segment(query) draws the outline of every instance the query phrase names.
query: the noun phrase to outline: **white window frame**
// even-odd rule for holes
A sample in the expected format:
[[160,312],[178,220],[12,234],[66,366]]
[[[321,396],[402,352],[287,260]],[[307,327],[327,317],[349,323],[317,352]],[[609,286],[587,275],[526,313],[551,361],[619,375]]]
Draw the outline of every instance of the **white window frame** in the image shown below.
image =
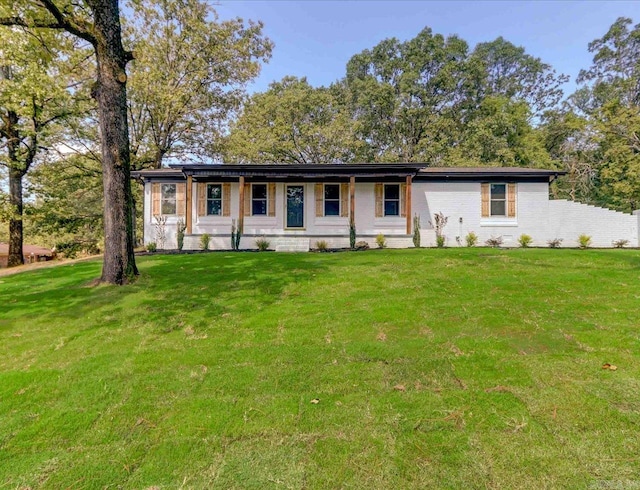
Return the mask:
[[[177,197],[177,183],[160,183],[160,214],[163,216],[176,216],[178,211],[177,204],[178,206]],[[164,196],[164,190],[165,186],[173,186],[174,190],[174,195],[173,199],[166,199]],[[164,202],[170,203],[169,202],[173,201],[174,213],[164,213]]]
[[[268,183],[252,183],[250,191],[251,191],[250,201],[251,211],[250,215],[260,217],[267,217],[269,212],[269,190]],[[255,199],[257,201],[263,201],[264,199],[265,205],[265,212],[258,214],[254,214],[254,186],[259,186],[257,185],[261,185],[265,187],[265,196],[263,200],[263,198]]]
[[[323,216],[325,217],[336,218],[341,216],[342,209],[341,203],[342,199],[341,192],[341,183],[323,183]],[[328,202],[336,202],[337,200],[338,206],[338,214],[326,215],[326,201],[327,203],[326,194],[326,186],[336,186],[338,189],[338,199],[329,199]]]
[[[402,198],[401,193],[402,189],[401,184],[397,184],[393,183],[388,184],[384,183],[383,186],[382,204],[383,208],[383,217],[397,217],[401,216],[402,212],[401,207],[401,202]],[[398,196],[397,200],[395,199],[386,199],[386,190],[388,186],[396,186],[398,189]],[[397,202],[397,214],[387,214],[386,203],[389,202]]]
[[[508,214],[508,183],[494,182],[489,184],[489,218],[507,218]],[[493,186],[500,185],[504,186],[504,199],[493,199]],[[504,214],[493,214],[493,202],[504,202]]]
[[[222,183],[207,183],[205,189],[205,216],[222,216],[223,210],[223,187]],[[209,186],[216,186],[220,188],[220,198],[209,198]],[[215,214],[209,212],[209,201],[220,201],[219,213]]]

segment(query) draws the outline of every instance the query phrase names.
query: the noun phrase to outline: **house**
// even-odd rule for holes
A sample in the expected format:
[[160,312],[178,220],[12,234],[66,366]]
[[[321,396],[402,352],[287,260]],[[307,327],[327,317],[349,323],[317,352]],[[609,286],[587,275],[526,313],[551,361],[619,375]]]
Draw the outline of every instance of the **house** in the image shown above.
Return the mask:
[[[52,260],[56,255],[49,249],[37,246],[24,244],[23,247],[23,251],[24,263],[29,263]],[[0,243],[0,267],[7,267],[8,262],[9,246],[7,243]]]
[[172,165],[168,168],[133,172],[133,176],[144,183],[144,244],[155,242],[159,248],[177,248],[177,223],[182,222],[185,228],[184,249],[199,250],[202,235],[209,234],[209,249],[231,249],[232,225],[238,226],[242,235],[240,249],[257,248],[255,241],[260,237],[266,238],[275,250],[310,250],[320,240],[326,241],[329,248],[345,248],[349,246],[350,223],[354,223],[357,237],[373,246],[377,235],[383,233],[390,248],[413,247],[414,215],[419,217],[422,246],[435,246],[434,214],[441,213],[449,219],[443,231],[447,246],[464,245],[464,238],[470,231],[479,236],[479,245],[492,237],[501,237],[505,246],[517,246],[520,234],[531,235],[534,246],[547,246],[547,240],[562,239],[562,246],[576,247],[579,234],[591,235],[593,247],[611,247],[614,240],[627,239],[629,246],[638,247],[638,216],[563,200],[550,200],[548,185],[563,172],[539,169],[487,167],[471,168],[449,167],[429,167],[424,164],[393,163],[389,164],[331,164],[291,165],[278,164],[214,165]]

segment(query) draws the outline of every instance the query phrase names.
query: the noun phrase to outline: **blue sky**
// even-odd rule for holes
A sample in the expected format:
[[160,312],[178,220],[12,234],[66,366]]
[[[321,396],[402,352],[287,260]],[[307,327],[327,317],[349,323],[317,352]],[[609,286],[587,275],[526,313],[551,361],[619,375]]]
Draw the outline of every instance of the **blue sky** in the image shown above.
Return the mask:
[[498,1],[384,1],[354,0],[350,1],[328,0],[323,1],[259,0],[219,0],[215,7],[221,19],[233,17],[264,21],[266,34],[275,44],[272,59],[263,67],[261,75],[249,87],[250,91],[265,91],[271,81],[280,80],[284,75],[306,76],[313,86],[326,85],[344,76],[346,64],[351,56],[375,45],[385,38],[395,37],[401,40],[411,39],[425,26],[431,27],[434,32],[445,35],[456,34],[468,42],[471,48],[479,42],[490,41],[501,36],[550,64],[558,71],[572,76],[564,90],[569,93],[575,89],[575,79],[580,69],[590,66],[592,55],[587,51],[589,42],[604,35],[612,23],[620,16],[630,17],[636,23],[640,23],[640,1],[530,1],[526,2]]

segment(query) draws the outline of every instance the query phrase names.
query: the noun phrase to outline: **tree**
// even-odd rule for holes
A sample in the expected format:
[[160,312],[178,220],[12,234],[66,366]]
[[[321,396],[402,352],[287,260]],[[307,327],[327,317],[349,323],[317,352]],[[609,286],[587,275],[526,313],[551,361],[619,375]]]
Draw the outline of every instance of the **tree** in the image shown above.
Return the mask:
[[282,81],[272,83],[266,92],[256,94],[247,102],[240,117],[232,124],[230,134],[225,146],[225,160],[232,162],[273,163],[341,163],[354,161],[356,152],[354,144],[353,125],[344,100],[344,87],[337,85],[327,88],[312,88],[305,78],[285,77]]
[[132,149],[135,165],[160,167],[165,157],[211,157],[218,153],[221,139],[229,116],[238,110],[245,94],[244,85],[259,74],[261,61],[267,61],[273,45],[262,33],[262,24],[249,22],[246,26],[241,18],[219,22],[215,11],[203,0],[157,0],[151,3],[136,0],[131,3],[133,17],[126,30],[135,49],[136,57],[131,66],[128,102]]
[[42,33],[38,36],[29,35],[19,28],[0,27],[0,43],[3,47],[0,53],[0,142],[4,152],[0,157],[0,164],[7,168],[9,187],[9,244],[8,267],[23,264],[23,180],[34,164],[43,147],[56,144],[56,136],[60,133],[56,129],[60,122],[70,117],[76,112],[77,106],[69,88],[78,81],[74,77],[76,65],[82,53],[74,52],[75,46],[68,39],[56,33]]
[[352,114],[357,123],[358,138],[367,148],[365,159],[372,161],[404,161],[408,162],[425,161],[442,161],[446,149],[452,145],[452,136],[455,132],[454,111],[461,98],[460,84],[468,51],[468,44],[456,36],[445,37],[434,33],[427,26],[413,39],[402,43],[394,38],[383,41],[370,50],[366,50],[352,57],[347,65],[346,83],[352,95]]
[[91,93],[97,101],[101,139],[104,198],[105,248],[101,281],[121,285],[138,274],[134,254],[131,186],[130,181],[130,163],[126,95],[126,63],[132,59],[132,54],[123,49],[118,0],[88,0],[81,2],[46,0],[36,0],[28,3],[21,2],[1,7],[0,12],[0,25],[21,26],[33,31],[42,28],[63,30],[90,43],[96,55],[96,80]]
[[472,99],[480,103],[485,97],[494,96],[502,96],[512,100],[526,102],[530,108],[533,116],[541,116],[545,111],[557,106],[563,96],[561,85],[568,81],[568,76],[562,74],[558,75],[554,69],[540,59],[526,53],[524,48],[516,46],[501,37],[491,42],[479,43],[469,57],[469,63],[467,88],[471,93]]

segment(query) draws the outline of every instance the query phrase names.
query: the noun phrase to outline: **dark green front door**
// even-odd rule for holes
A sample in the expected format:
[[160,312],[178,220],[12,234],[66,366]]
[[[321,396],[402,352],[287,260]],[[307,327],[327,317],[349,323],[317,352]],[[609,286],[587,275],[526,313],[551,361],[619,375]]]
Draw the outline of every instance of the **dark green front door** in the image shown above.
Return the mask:
[[304,186],[300,185],[288,185],[286,195],[286,205],[287,209],[286,216],[286,228],[304,228]]

